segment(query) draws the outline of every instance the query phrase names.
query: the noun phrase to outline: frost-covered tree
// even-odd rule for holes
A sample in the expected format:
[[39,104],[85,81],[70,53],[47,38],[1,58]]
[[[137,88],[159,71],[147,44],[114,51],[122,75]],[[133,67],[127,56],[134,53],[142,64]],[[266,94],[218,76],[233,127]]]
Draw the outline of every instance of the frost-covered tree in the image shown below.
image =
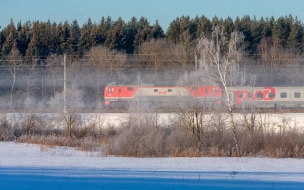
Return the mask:
[[198,51],[201,65],[210,68],[209,73],[212,78],[222,86],[226,105],[229,112],[231,125],[235,143],[237,153],[240,155],[238,140],[236,132],[236,127],[233,115],[233,112],[231,102],[228,91],[228,82],[227,78],[230,67],[231,67],[240,61],[242,56],[241,46],[240,45],[244,38],[244,34],[236,32],[232,32],[229,39],[225,35],[222,27],[218,26],[214,26],[211,38],[203,37],[198,40]]
[[71,137],[72,137],[72,126],[76,119],[77,118],[76,113],[81,111],[84,106],[82,99],[83,95],[83,91],[76,87],[77,86],[72,86],[68,88],[67,88],[66,92],[67,96],[66,101],[66,114],[64,111],[64,92],[56,93],[54,97],[52,97],[48,103],[48,108],[53,112],[58,113],[62,113],[64,117],[66,123],[67,129],[67,135]]

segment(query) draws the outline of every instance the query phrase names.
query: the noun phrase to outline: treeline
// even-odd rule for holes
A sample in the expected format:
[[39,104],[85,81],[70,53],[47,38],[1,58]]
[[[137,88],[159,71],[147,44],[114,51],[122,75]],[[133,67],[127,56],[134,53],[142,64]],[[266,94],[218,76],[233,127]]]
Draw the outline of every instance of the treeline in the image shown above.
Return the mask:
[[102,45],[110,49],[124,52],[128,54],[139,53],[139,46],[144,42],[150,41],[152,39],[163,39],[170,43],[176,44],[181,43],[194,46],[194,41],[200,37],[202,33],[207,36],[211,35],[212,27],[218,25],[222,26],[228,38],[231,32],[236,31],[244,33],[244,40],[243,47],[247,54],[261,54],[261,44],[275,44],[283,48],[292,48],[302,52],[304,49],[303,42],[304,44],[303,26],[302,22],[290,15],[276,19],[273,17],[256,19],[247,15],[241,18],[237,17],[234,21],[230,16],[224,19],[216,17],[209,19],[203,15],[191,19],[188,15],[177,18],[171,22],[166,32],[162,28],[157,21],[152,25],[146,18],[142,17],[139,20],[134,17],[129,21],[125,22],[120,18],[113,20],[109,17],[102,17],[99,23],[93,22],[90,19],[80,27],[76,19],[72,23],[64,22],[57,23],[49,21],[45,22],[39,21],[28,21],[24,23],[18,22],[16,26],[12,19],[9,25],[1,29],[0,34],[0,57],[8,56],[13,48],[17,48],[22,56],[33,57],[45,57],[54,54],[61,55],[65,53],[79,59],[87,53],[92,47]]
[[2,56],[8,55],[13,47],[17,47],[22,56],[39,57],[51,55],[52,54],[62,55],[64,53],[78,57],[80,57],[91,48],[99,45],[103,45],[109,48],[127,52],[132,54],[139,44],[152,38],[162,38],[166,36],[162,28],[157,22],[153,25],[150,24],[147,19],[142,17],[138,20],[133,17],[130,22],[125,22],[120,18],[114,22],[110,17],[104,18],[103,16],[99,23],[93,23],[89,17],[88,21],[80,27],[76,19],[71,24],[66,21],[58,24],[54,22],[28,21],[23,24],[19,21],[16,27],[13,21],[6,27],[1,30],[0,37],[0,44]]

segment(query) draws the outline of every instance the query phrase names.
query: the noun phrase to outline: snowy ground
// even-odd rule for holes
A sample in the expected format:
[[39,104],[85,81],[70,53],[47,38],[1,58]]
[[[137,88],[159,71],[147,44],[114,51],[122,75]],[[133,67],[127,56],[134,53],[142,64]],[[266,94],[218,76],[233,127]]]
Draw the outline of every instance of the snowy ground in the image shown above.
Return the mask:
[[[262,122],[265,127],[272,127],[277,130],[280,126],[291,127],[298,127],[304,130],[304,113],[286,113],[278,114],[264,113],[256,114],[256,122]],[[128,121],[132,117],[138,117],[135,112],[134,114],[126,113],[84,113],[80,115],[81,122],[84,127],[92,124],[93,122],[97,127],[119,126],[123,123]],[[43,118],[47,122],[49,126],[56,126],[56,128],[65,128],[66,124],[63,118],[64,118],[62,114],[41,113],[37,115]],[[157,117],[158,123],[167,126],[174,122],[176,115],[168,113],[159,113],[157,114],[141,114],[141,117]],[[5,114],[0,114],[0,118],[7,118],[9,122],[13,123],[22,123],[21,121],[27,118],[31,114],[10,113]],[[235,112],[235,121],[243,121],[243,115]],[[207,117],[215,117],[211,114],[208,114]],[[224,118],[229,119],[228,115],[221,117]]]
[[281,159],[259,158],[137,158],[115,157],[102,157],[99,153],[78,151],[70,148],[59,147],[55,148],[46,148],[45,146],[0,142],[0,189],[191,189],[300,189],[304,189],[304,159]]

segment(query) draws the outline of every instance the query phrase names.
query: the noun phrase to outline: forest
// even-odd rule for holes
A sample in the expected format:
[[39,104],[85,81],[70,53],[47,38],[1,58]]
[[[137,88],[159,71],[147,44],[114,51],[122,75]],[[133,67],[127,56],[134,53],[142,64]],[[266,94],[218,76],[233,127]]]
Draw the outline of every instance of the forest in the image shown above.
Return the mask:
[[265,46],[276,46],[277,48],[290,49],[302,52],[304,43],[303,26],[302,22],[295,17],[291,16],[283,16],[276,19],[274,17],[257,19],[246,15],[241,18],[237,17],[234,21],[231,17],[223,18],[214,17],[209,19],[203,15],[192,18],[188,16],[178,17],[171,22],[166,32],[162,28],[157,21],[151,25],[147,18],[141,17],[139,20],[134,17],[129,21],[125,22],[121,18],[112,21],[111,17],[102,17],[99,23],[92,22],[90,18],[80,27],[76,19],[72,23],[64,22],[57,23],[49,21],[45,22],[41,21],[27,21],[23,24],[20,20],[16,26],[13,20],[8,25],[0,28],[0,55],[2,59],[10,53],[13,48],[17,48],[21,56],[40,58],[46,57],[52,54],[61,55],[65,53],[76,58],[81,58],[93,47],[101,45],[110,49],[120,51],[129,55],[140,53],[140,45],[153,39],[161,39],[166,41],[166,44],[181,44],[186,47],[189,46],[196,46],[193,42],[203,34],[207,36],[211,35],[213,26],[221,25],[228,37],[232,31],[242,32],[244,35],[244,40],[243,47],[246,53],[254,57],[261,54]]

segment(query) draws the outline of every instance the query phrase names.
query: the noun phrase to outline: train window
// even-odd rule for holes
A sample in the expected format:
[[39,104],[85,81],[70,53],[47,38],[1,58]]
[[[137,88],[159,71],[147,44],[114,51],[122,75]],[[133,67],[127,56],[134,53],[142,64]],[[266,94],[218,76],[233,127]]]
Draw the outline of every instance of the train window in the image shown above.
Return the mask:
[[258,92],[257,95],[257,99],[263,99],[263,94],[260,92]]
[[168,92],[172,92],[172,89],[168,89]]
[[271,92],[269,92],[268,95],[269,98],[275,98],[275,93]]
[[132,87],[127,87],[127,90],[130,91],[134,91],[134,88]]
[[239,93],[239,98],[243,98],[243,93],[241,93],[243,92]]
[[120,94],[121,90],[121,89],[119,89],[118,91]]
[[281,92],[280,95],[281,98],[287,98],[287,93],[285,92]]
[[250,97],[251,99],[252,95],[249,91],[248,96],[249,99]]
[[198,87],[192,87],[192,90],[196,90],[194,91],[198,90]]
[[154,89],[154,92],[158,92],[158,89]]
[[108,92],[114,92],[114,88],[108,88]]
[[213,87],[212,91],[214,92],[218,92],[218,89],[215,87]]
[[294,98],[300,98],[301,97],[301,93],[299,92],[294,92]]

